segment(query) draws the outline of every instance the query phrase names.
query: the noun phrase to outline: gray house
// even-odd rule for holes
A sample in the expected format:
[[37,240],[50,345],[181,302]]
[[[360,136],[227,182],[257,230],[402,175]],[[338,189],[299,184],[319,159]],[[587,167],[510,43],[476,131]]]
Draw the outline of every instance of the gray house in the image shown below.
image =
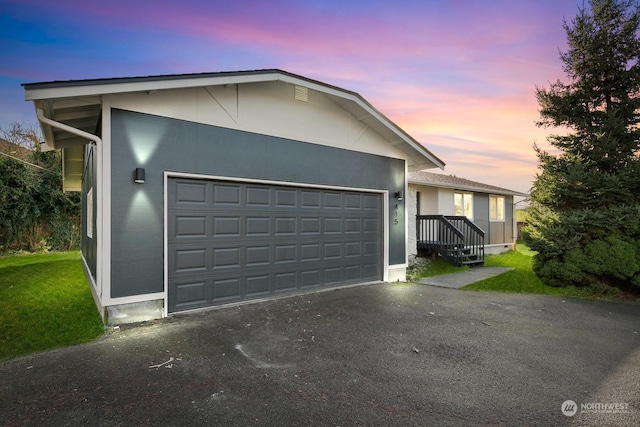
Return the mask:
[[62,149],[65,191],[82,191],[82,259],[98,309],[110,323],[131,322],[224,304],[366,282],[404,280],[407,263],[407,236],[411,236],[405,195],[408,189],[408,172],[443,167],[444,163],[354,92],[278,70],[46,82],[23,84],[27,100],[33,101],[45,138],[43,150]]
[[430,242],[441,241],[451,245],[451,233],[447,230],[452,229],[454,235],[460,229],[464,247],[478,249],[477,258],[470,259],[469,263],[480,262],[485,254],[494,254],[514,249],[517,236],[514,197],[527,198],[528,194],[477,182],[454,176],[424,171],[409,172],[409,186],[407,208],[410,220],[408,226],[407,252],[410,257],[417,255],[420,249],[429,247],[425,240]]

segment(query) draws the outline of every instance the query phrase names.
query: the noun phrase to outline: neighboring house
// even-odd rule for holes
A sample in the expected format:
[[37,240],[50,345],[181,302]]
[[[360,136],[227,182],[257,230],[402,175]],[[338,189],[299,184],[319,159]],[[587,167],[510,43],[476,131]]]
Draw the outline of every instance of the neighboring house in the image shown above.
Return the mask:
[[[513,249],[517,238],[514,197],[528,197],[527,193],[522,193],[453,176],[423,171],[409,172],[408,213],[408,226],[407,253],[411,256],[417,256],[420,240],[418,227],[426,225],[415,219],[416,215],[429,216],[429,220],[436,220],[433,216],[443,216],[442,220],[465,217],[482,231],[483,238],[482,255],[498,253]],[[443,234],[441,224],[438,231]]]
[[83,192],[82,258],[94,297],[104,319],[111,323],[139,321],[178,312],[284,294],[366,282],[405,280],[407,261],[407,229],[414,217],[406,212],[407,171],[440,168],[445,164],[356,93],[279,70],[253,71],[67,81],[24,84],[26,99],[33,101],[46,143],[43,149],[63,150],[64,189]]

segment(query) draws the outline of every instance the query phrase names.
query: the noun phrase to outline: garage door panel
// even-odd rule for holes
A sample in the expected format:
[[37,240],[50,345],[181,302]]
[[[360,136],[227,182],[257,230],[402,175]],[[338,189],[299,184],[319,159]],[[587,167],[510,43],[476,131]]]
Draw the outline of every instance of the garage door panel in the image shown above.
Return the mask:
[[285,245],[275,245],[275,256],[274,263],[277,264],[297,262],[296,245],[287,244]]
[[213,301],[221,301],[219,300],[227,301],[231,299],[239,299],[242,297],[241,290],[241,282],[239,278],[227,278],[229,279],[213,280],[213,284],[212,288],[213,292]]
[[246,265],[250,267],[251,266],[264,266],[269,265],[271,259],[270,252],[271,254],[270,246],[266,245],[267,246],[256,246],[246,247]]
[[321,207],[321,192],[317,191],[301,190],[301,207],[306,208],[313,208],[317,210]]
[[270,279],[269,275],[260,275],[256,276],[246,276],[246,296],[255,297],[269,294],[271,292],[270,285]]
[[275,231],[274,236],[288,235],[295,235],[297,231],[297,217],[275,217]]
[[306,262],[321,261],[321,251],[319,243],[311,243],[305,244],[300,245],[300,262]]
[[343,278],[342,269],[339,267],[335,267],[331,268],[324,268],[324,283],[331,285],[332,284],[338,284],[342,282]]
[[213,184],[213,206],[235,206],[240,205],[240,197],[241,185],[235,185],[223,184],[225,185]]
[[317,217],[305,217],[300,219],[300,228],[301,234],[308,235],[319,235],[321,231],[321,218]]
[[213,262],[212,267],[213,269],[230,268],[237,268],[241,267],[240,247],[233,247],[231,248],[217,248],[213,249]]
[[320,269],[313,269],[309,270],[305,270],[301,271],[301,287],[306,288],[316,286],[320,286],[322,283],[322,273]]
[[207,304],[206,289],[207,291],[206,281],[197,281],[195,282],[184,282],[176,283],[172,290],[173,292],[173,301],[175,301],[175,306],[177,310],[182,310],[200,307]]
[[342,217],[330,217],[324,219],[324,234],[342,234]]
[[269,236],[271,233],[271,221],[269,217],[246,217],[246,233],[247,237],[258,236]]
[[207,216],[176,216],[174,223],[172,224],[173,228],[173,235],[178,238],[183,237],[189,238],[200,237],[204,238],[207,237]]
[[275,285],[276,291],[292,290],[296,289],[297,281],[297,275],[295,271],[286,271],[288,272],[279,273],[275,274]]
[[293,208],[297,206],[297,194],[298,190],[292,190],[277,189],[275,192],[275,207],[280,208]]
[[382,275],[382,200],[380,194],[224,182],[211,180],[169,179],[168,210],[169,311],[174,312],[315,287],[323,287],[367,281],[380,280]]
[[324,207],[327,208],[342,208],[342,194],[340,193],[333,193],[327,192],[326,194],[325,192],[324,203]]
[[175,267],[174,271],[177,273],[181,273],[199,271],[207,271],[207,250],[203,248],[199,249],[189,249],[177,250],[175,253]]
[[350,195],[345,195],[345,208],[348,209],[360,209],[361,207],[361,195],[357,194],[348,194]]
[[367,210],[371,210],[378,211],[381,207],[381,201],[380,197],[368,194],[364,194],[366,195],[363,195],[363,209]]
[[240,224],[240,217],[236,216],[227,216],[223,217],[213,217],[213,237],[230,236],[235,236],[239,237],[241,229]]
[[200,182],[186,182],[182,182],[176,183],[176,188],[173,201],[175,205],[192,204],[206,204],[207,200],[207,184]]

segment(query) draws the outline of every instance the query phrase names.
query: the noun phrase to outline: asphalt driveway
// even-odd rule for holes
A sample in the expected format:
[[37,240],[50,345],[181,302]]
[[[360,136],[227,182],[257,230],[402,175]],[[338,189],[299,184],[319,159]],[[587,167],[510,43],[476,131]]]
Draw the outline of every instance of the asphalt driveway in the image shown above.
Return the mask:
[[[636,304],[567,300],[555,297],[473,292],[419,285],[380,284],[342,289],[175,317],[145,325],[123,327],[92,343],[0,362],[0,424],[4,426],[33,425],[89,425],[93,426],[158,425],[418,425],[422,426],[501,425],[640,425],[640,306]],[[568,399],[576,403],[574,416],[563,415],[561,406]]]

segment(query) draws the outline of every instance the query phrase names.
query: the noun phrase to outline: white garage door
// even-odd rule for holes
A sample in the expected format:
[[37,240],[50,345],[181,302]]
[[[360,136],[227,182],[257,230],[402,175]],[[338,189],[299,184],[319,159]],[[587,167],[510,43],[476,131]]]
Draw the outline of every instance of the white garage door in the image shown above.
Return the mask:
[[343,191],[222,181],[170,178],[168,182],[168,285],[169,313],[318,287],[333,287],[348,284],[382,280],[382,196],[378,193]]

